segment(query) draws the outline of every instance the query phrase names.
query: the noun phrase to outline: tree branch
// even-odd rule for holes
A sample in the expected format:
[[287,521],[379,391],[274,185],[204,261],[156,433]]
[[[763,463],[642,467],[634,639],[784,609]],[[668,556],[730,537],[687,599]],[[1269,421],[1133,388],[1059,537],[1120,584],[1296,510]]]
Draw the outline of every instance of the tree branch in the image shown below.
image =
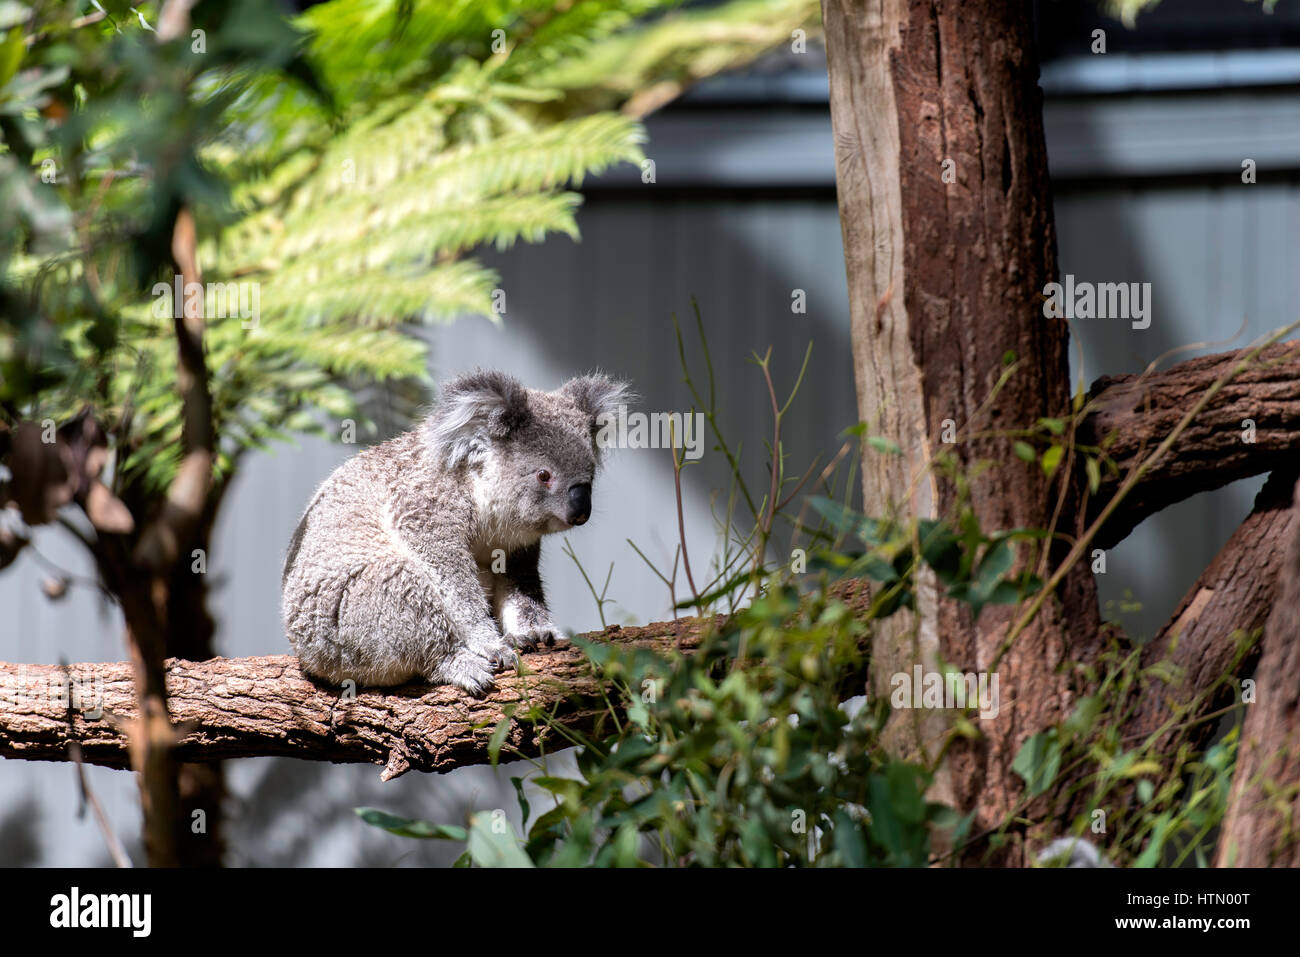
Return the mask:
[[[478,700],[453,687],[412,683],[395,689],[359,690],[350,701],[341,690],[306,678],[289,655],[191,661],[168,659],[166,676],[170,713],[181,733],[174,752],[180,761],[203,762],[242,757],[284,756],[341,763],[382,763],[385,781],[410,770],[439,771],[488,761],[488,741],[509,706],[539,705],[574,730],[591,731],[606,711],[599,683],[577,646],[566,641],[552,650],[520,656],[528,675],[501,675],[490,695]],[[69,761],[69,745],[78,744],[84,762],[122,769],[130,766],[126,728],[139,714],[130,664],[23,665],[0,662],[0,756],[33,760]],[[705,619],[687,618],[635,628],[614,627],[582,637],[650,648],[663,653],[697,648]],[[505,743],[523,754],[536,755],[546,742],[516,720]],[[80,708],[69,709],[63,688],[70,686],[82,699]],[[103,718],[89,718],[100,706]]]
[[[1095,543],[1105,549],[1124,539],[1144,518],[1189,496],[1285,466],[1300,446],[1300,341],[1289,341],[1263,349],[1258,362],[1224,386],[1161,461],[1135,487],[1101,531]],[[1095,382],[1090,393],[1096,411],[1084,421],[1077,436],[1082,444],[1099,445],[1112,432],[1116,437],[1108,452],[1119,468],[1119,475],[1104,473],[1102,486],[1089,505],[1089,521],[1093,520],[1120,485],[1124,475],[1169,433],[1194,401],[1242,355],[1239,351],[1195,358],[1151,375],[1104,377]]]
[[[609,713],[604,686],[575,643],[563,642],[554,648],[520,656],[525,675],[500,675],[492,692],[478,700],[454,687],[412,683],[392,689],[358,690],[354,697],[302,675],[295,657],[287,655],[195,661],[168,659],[166,677],[169,706],[180,735],[175,751],[179,761],[206,762],[242,757],[283,756],[340,763],[383,764],[385,781],[411,770],[440,772],[489,761],[488,743],[507,709],[523,712],[531,705],[550,713],[564,728],[585,733],[597,729]],[[78,744],[83,762],[116,768],[130,766],[126,727],[139,714],[131,667],[128,663],[57,665],[0,664],[0,757],[56,761],[70,760],[69,744]],[[612,626],[579,638],[646,648],[665,655],[696,650],[707,626],[722,624],[723,616],[689,617],[635,627]],[[551,730],[515,720],[502,750],[529,756],[568,745]],[[871,601],[866,581],[846,580],[833,585],[830,592],[856,612],[864,614]],[[101,707],[103,718],[89,717]]]
[[[1300,530],[1293,528],[1285,541],[1285,550],[1278,565],[1278,601],[1267,621],[1264,648],[1256,674],[1256,698],[1248,709],[1215,864],[1220,867],[1300,866],[1300,845],[1294,825],[1300,809],[1300,699],[1295,679],[1300,666]],[[1300,497],[1296,497],[1296,509],[1300,509]]]
[[[1280,584],[1277,572],[1297,525],[1291,499],[1297,473],[1294,467],[1273,473],[1257,497],[1253,509],[1187,593],[1169,622],[1142,651],[1141,661],[1144,669],[1167,659],[1173,667],[1168,680],[1143,689],[1137,709],[1126,723],[1125,735],[1146,738],[1183,710],[1197,697],[1211,691],[1224,675],[1250,674],[1260,657],[1260,632],[1277,601]],[[1213,713],[1235,700],[1231,687],[1222,687],[1196,709],[1198,713]],[[1208,745],[1216,724],[1205,721],[1181,738],[1198,748]],[[1171,739],[1167,734],[1156,747],[1165,751]]]

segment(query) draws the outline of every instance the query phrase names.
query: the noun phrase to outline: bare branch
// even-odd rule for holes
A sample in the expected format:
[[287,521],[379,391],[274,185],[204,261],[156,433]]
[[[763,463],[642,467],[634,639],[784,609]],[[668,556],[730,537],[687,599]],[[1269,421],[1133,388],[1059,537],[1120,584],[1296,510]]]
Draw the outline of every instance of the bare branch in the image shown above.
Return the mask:
[[[199,661],[167,660],[168,707],[179,734],[174,756],[180,761],[203,762],[251,756],[285,756],[342,763],[383,764],[385,780],[410,770],[439,771],[488,761],[487,746],[496,725],[512,710],[534,705],[554,712],[565,724],[590,731],[604,709],[599,684],[576,645],[566,642],[550,650],[522,656],[525,676],[501,676],[491,694],[478,700],[453,687],[412,683],[396,689],[360,690],[351,698],[341,689],[321,684],[303,675],[292,655]],[[126,727],[138,719],[139,707],[129,663],[55,665],[0,664],[0,756],[65,762],[74,743],[86,763],[124,769],[130,765]],[[588,637],[670,651],[678,645],[689,651],[698,646],[702,620],[689,618],[636,628],[613,627]],[[97,700],[87,702],[69,718],[66,698],[46,691],[69,681],[74,689],[95,689]],[[543,743],[517,722],[505,742],[522,753],[536,754]],[[102,708],[103,717],[95,721],[86,715]]]
[[1300,666],[1300,531],[1293,527],[1285,543],[1285,552],[1278,564],[1278,600],[1266,626],[1263,652],[1256,673],[1255,697],[1247,712],[1229,802],[1220,837],[1216,866],[1258,867],[1263,866],[1300,867],[1300,847],[1294,824],[1300,805],[1300,698],[1295,678]]
[[[411,770],[440,771],[489,761],[488,742],[505,714],[539,707],[570,729],[593,730],[608,713],[604,687],[575,643],[563,642],[554,648],[521,656],[525,674],[499,676],[495,690],[479,700],[453,687],[413,683],[394,689],[356,690],[355,697],[302,675],[295,658],[288,655],[194,661],[167,660],[168,703],[180,736],[174,752],[181,762],[207,762],[239,757],[284,756],[341,763],[383,764],[385,781]],[[0,662],[0,756],[34,760],[67,761],[70,742],[78,743],[84,762],[122,769],[130,765],[124,727],[139,715],[130,664],[26,665]],[[637,627],[610,626],[603,631],[580,635],[583,639],[647,648],[663,654],[695,651],[707,627],[721,625],[723,617],[689,617]],[[537,754],[546,741],[516,719],[502,753]],[[861,614],[871,603],[865,582],[849,580],[833,586],[834,596]],[[65,689],[51,695],[40,691],[55,688],[95,689],[94,698],[69,712]],[[103,719],[90,719],[98,706],[102,707]]]
[[[1191,495],[1286,466],[1300,445],[1300,341],[1289,341],[1264,348],[1256,362],[1222,387],[1161,460],[1155,463],[1097,534],[1096,545],[1106,548],[1121,540],[1146,517]],[[1084,422],[1077,438],[1085,445],[1100,445],[1112,432],[1115,437],[1108,453],[1119,467],[1119,476],[1106,474],[1098,494],[1089,502],[1089,523],[1103,510],[1134,464],[1172,432],[1189,408],[1249,350],[1195,358],[1148,376],[1102,377],[1090,391],[1097,411]]]
[[[1193,710],[1200,714],[1212,713],[1232,703],[1230,689],[1220,685],[1223,675],[1247,675],[1259,660],[1259,635],[1278,597],[1279,584],[1277,571],[1296,527],[1296,517],[1290,502],[1297,472],[1275,472],[1257,498],[1254,508],[1187,593],[1169,622],[1142,651],[1142,665],[1147,668],[1165,660],[1173,667],[1166,680],[1144,689],[1136,710],[1126,723],[1125,735],[1143,740],[1171,722],[1197,716],[1184,711],[1199,697],[1206,696]],[[1198,748],[1208,744],[1216,726],[1212,721],[1195,727],[1184,738]],[[1157,750],[1164,750],[1173,738],[1162,734]]]

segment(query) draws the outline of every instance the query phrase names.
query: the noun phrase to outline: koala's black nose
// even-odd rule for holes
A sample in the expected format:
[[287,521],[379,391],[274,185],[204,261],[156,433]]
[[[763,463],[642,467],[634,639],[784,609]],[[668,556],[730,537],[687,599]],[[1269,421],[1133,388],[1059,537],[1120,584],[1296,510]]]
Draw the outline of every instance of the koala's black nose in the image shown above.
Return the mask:
[[589,519],[591,511],[591,493],[592,487],[590,483],[582,483],[570,487],[569,494],[568,513],[567,520],[572,525],[582,525]]

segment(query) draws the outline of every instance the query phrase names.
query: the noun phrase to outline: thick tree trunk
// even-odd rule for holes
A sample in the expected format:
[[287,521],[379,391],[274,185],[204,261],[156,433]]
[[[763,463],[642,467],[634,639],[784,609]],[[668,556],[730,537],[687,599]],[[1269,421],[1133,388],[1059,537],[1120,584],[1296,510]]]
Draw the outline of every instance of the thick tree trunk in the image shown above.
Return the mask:
[[[192,556],[194,549],[201,549],[205,556],[209,554],[212,529],[224,487],[210,494],[196,537],[173,568],[168,590],[168,623],[167,648],[169,656],[194,661],[208,660],[214,657],[215,622],[207,607],[207,572],[195,572]],[[178,778],[180,812],[184,829],[180,851],[185,865],[195,867],[221,867],[224,853],[224,803],[226,794],[224,771],[221,762],[181,763]]]
[[[1267,623],[1262,657],[1255,675],[1255,699],[1247,709],[1230,799],[1219,842],[1216,866],[1300,866],[1300,844],[1295,823],[1300,814],[1300,693],[1297,689],[1297,677],[1300,673],[1300,530],[1294,517],[1279,571],[1279,599]],[[1300,510],[1300,486],[1296,486],[1294,510]]]
[[[204,355],[202,309],[187,306],[171,317],[177,341],[177,387],[183,410],[182,442],[183,456],[160,509],[154,515],[148,497],[130,508],[136,520],[132,534],[100,534],[91,545],[103,582],[121,603],[138,699],[137,716],[128,723],[132,767],[137,773],[141,796],[142,840],[151,866],[211,866],[220,864],[220,803],[223,789],[220,768],[187,769],[174,752],[178,736],[167,700],[167,658],[181,650],[204,656],[211,654],[212,621],[205,608],[205,578],[192,570],[193,548],[206,547],[219,495],[213,495],[213,467],[216,449],[209,384]],[[178,276],[187,290],[201,284],[195,221],[189,208],[176,210],[170,249]]]
[[[862,470],[868,512],[919,517],[951,514],[956,490],[929,468],[945,450],[955,453],[959,470],[970,476],[975,462],[991,458],[998,466],[971,480],[971,505],[984,530],[1048,526],[1063,493],[1060,514],[1074,517],[1080,499],[1071,468],[1060,470],[1064,491],[1054,488],[1040,469],[1012,458],[1008,440],[968,436],[993,430],[1031,427],[1040,416],[1060,416],[1069,409],[1067,331],[1064,320],[1044,318],[1042,291],[1056,277],[1056,253],[1030,6],[1008,0],[930,2],[823,0],[840,207],[845,245],[860,418],[904,449],[897,458],[866,452]],[[1003,704],[998,718],[980,723],[983,739],[952,750],[936,783],[936,797],[979,811],[972,831],[994,826],[1016,804],[1022,790],[1010,764],[1027,737],[1069,715],[1074,697],[1067,662],[1087,660],[1098,640],[1099,614],[1089,567],[1077,566],[998,666]],[[940,598],[931,581],[910,624],[881,630],[873,652],[873,687],[886,694],[890,675],[943,661],[964,671],[988,671],[1008,630],[1011,610],[988,607],[975,622],[964,607]],[[895,741],[904,749],[935,755],[948,720],[937,714],[895,716]],[[989,402],[1011,353],[1017,370],[993,401]]]

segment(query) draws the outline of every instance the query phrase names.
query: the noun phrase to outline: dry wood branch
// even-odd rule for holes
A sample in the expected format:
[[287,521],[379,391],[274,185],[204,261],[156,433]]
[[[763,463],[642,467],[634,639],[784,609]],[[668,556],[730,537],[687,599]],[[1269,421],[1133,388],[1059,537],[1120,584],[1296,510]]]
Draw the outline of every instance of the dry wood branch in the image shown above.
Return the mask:
[[[1300,695],[1295,678],[1300,671],[1300,529],[1292,528],[1278,572],[1279,599],[1266,625],[1264,647],[1256,675],[1256,699],[1247,712],[1229,803],[1220,838],[1216,866],[1300,866],[1300,843],[1295,824],[1300,808]],[[1300,509],[1300,497],[1296,498],[1296,509]]]
[[[1224,674],[1248,674],[1259,659],[1259,634],[1278,598],[1279,582],[1277,573],[1296,528],[1296,514],[1290,505],[1296,474],[1293,469],[1274,473],[1258,496],[1253,509],[1183,599],[1173,617],[1156,638],[1143,649],[1142,663],[1145,668],[1167,659],[1173,667],[1170,683],[1160,682],[1143,690],[1143,697],[1126,728],[1126,734],[1144,738],[1154,733],[1194,699],[1212,689]],[[1204,722],[1190,730],[1184,738],[1198,748],[1207,744],[1215,729],[1214,722]],[[1214,698],[1204,701],[1197,710],[1207,714],[1230,704],[1228,689],[1221,689]],[[1166,736],[1156,748],[1163,751],[1170,739]]]
[[[1104,549],[1123,539],[1141,520],[1178,501],[1237,480],[1286,467],[1300,443],[1300,341],[1288,341],[1265,348],[1255,364],[1226,385],[1174,445],[1132,491],[1100,532],[1096,544]],[[1130,469],[1164,439],[1201,395],[1242,356],[1239,351],[1195,358],[1144,377],[1132,375],[1101,378],[1090,391],[1097,410],[1083,424],[1078,437],[1082,444],[1097,445],[1112,432],[1117,436],[1109,451],[1121,471],[1118,477],[1108,475],[1090,505],[1089,522],[1101,511]],[[1254,423],[1253,441],[1249,441],[1248,424]]]
[[[175,749],[178,760],[196,762],[255,756],[285,756],[345,763],[382,763],[386,780],[410,770],[445,771],[458,766],[486,762],[488,740],[509,706],[530,702],[555,713],[567,726],[589,731],[604,710],[599,684],[576,645],[565,642],[551,650],[522,656],[527,676],[502,676],[491,694],[478,700],[453,687],[411,684],[395,689],[359,690],[350,701],[339,689],[315,682],[301,673],[295,657],[285,655],[201,661],[167,660],[167,688],[171,717],[183,732]],[[131,666],[126,663],[59,665],[21,665],[0,662],[0,686],[7,692],[0,704],[0,756],[38,760],[69,760],[69,744],[79,744],[84,762],[118,768],[130,766],[127,737],[121,727],[139,717]],[[636,628],[613,627],[588,638],[645,646],[666,653],[679,646],[688,651],[698,647],[703,619],[688,618]],[[84,702],[71,720],[62,696],[43,692],[66,681],[74,688],[102,690],[102,700]],[[544,742],[516,721],[506,744],[526,754],[537,754]],[[86,716],[100,702],[105,716],[97,721]]]
[[[501,675],[490,695],[478,700],[453,687],[412,683],[395,689],[357,690],[354,698],[302,675],[295,658],[288,655],[194,661],[167,660],[168,703],[181,735],[175,750],[180,761],[205,762],[241,757],[284,756],[341,763],[383,764],[386,781],[409,770],[442,771],[488,761],[487,742],[508,708],[521,710],[531,704],[549,712],[567,728],[589,732],[607,712],[602,685],[575,644],[563,642],[554,648],[521,656],[525,675]],[[0,756],[36,760],[68,761],[70,743],[77,742],[84,762],[122,769],[129,766],[127,736],[120,728],[139,714],[130,665],[126,663],[53,665],[0,664]],[[664,654],[697,649],[705,628],[724,619],[689,617],[637,627],[613,627],[579,636],[591,640],[644,647]],[[502,751],[536,755],[547,742],[530,726],[515,720]],[[869,606],[870,597],[864,581],[845,581],[832,588],[835,595],[859,613]],[[69,712],[66,689],[70,687],[82,700]],[[101,704],[105,717],[96,721],[86,716]],[[565,747],[558,737],[549,747]]]

